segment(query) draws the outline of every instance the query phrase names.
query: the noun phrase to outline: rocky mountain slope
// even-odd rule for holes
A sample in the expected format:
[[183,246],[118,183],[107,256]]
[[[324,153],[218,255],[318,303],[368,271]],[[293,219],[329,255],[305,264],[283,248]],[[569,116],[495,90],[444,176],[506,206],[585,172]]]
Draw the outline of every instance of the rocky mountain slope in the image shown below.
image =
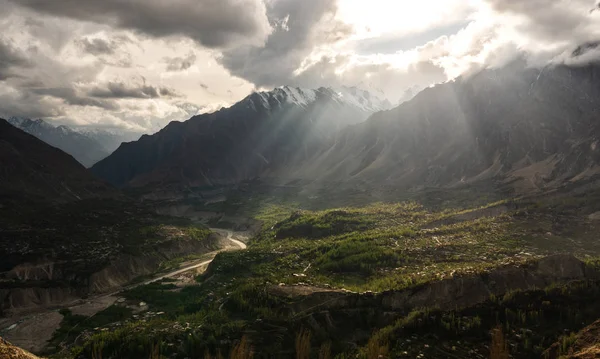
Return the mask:
[[182,187],[235,183],[264,175],[276,169],[308,159],[323,141],[333,138],[338,131],[346,126],[364,121],[372,112],[388,108],[389,103],[358,89],[352,88],[337,90],[322,88],[316,90],[282,87],[269,92],[254,93],[233,106],[215,113],[196,116],[185,122],[173,122],[156,134],[143,137],[137,142],[123,144],[116,152],[93,167],[92,172],[118,186]]
[[598,80],[600,76],[600,65],[576,67],[559,66],[540,69],[527,68],[518,62],[497,70],[486,70],[474,75],[424,90],[412,100],[390,111],[376,114],[366,122],[346,129],[317,155],[289,172],[278,172],[280,176],[335,181],[342,180],[414,189],[426,187],[448,187],[492,179],[499,181],[521,191],[543,189],[590,177],[600,173],[600,150],[598,146],[600,106]]
[[93,129],[74,129],[76,132],[94,140],[100,144],[104,149],[107,155],[101,158],[104,158],[114,151],[124,142],[129,142],[138,140],[141,135],[140,133],[125,130]]

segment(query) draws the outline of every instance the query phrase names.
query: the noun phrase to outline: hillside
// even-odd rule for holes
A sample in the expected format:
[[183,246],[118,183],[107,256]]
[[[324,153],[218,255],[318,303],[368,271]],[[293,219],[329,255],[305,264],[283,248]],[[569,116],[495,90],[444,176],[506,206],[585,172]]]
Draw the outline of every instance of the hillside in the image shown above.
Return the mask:
[[38,200],[63,202],[82,199],[116,195],[116,191],[111,186],[96,178],[71,156],[59,149],[50,146],[37,138],[14,127],[4,120],[0,119],[0,187],[0,196],[4,201],[32,199]]

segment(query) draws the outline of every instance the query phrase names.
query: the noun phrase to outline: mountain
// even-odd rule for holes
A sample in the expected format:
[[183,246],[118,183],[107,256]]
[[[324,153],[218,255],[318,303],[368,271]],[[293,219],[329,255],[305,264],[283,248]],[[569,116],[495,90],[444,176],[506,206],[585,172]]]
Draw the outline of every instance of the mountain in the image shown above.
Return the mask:
[[115,142],[120,141],[122,137],[113,135],[107,132],[78,132],[66,126],[60,126],[56,127],[40,119],[36,120],[17,118],[13,117],[8,120],[12,125],[32,135],[53,146],[61,149],[70,154],[78,161],[85,166],[89,167],[101,159],[109,155],[121,143],[115,144]]
[[390,103],[357,88],[345,88],[337,90],[326,88],[311,90],[288,87],[281,87],[268,92],[253,93],[232,107],[213,113],[196,116],[185,122],[172,122],[161,131],[151,136],[145,135],[135,142],[122,144],[112,155],[93,166],[91,171],[115,185],[177,187],[198,186],[235,183],[267,174],[271,171],[311,157],[320,144],[329,139],[333,139],[342,128],[362,122],[376,111],[387,109]]
[[0,198],[5,198],[38,199],[63,202],[87,198],[93,198],[113,194],[114,190],[108,185],[97,179],[70,155],[9,124],[6,120],[0,119]]
[[364,122],[365,115],[382,108],[365,94],[346,96],[329,89],[310,91],[288,88],[253,94],[232,107],[209,115],[197,116],[184,123],[172,123],[154,136],[144,136],[137,142],[125,144],[111,156],[93,167],[94,173],[118,185],[165,187],[174,185],[197,186],[233,183],[256,177],[286,182],[300,179],[325,183],[343,182],[345,186],[388,187],[413,191],[429,187],[453,187],[490,181],[518,192],[544,190],[600,174],[600,124],[597,120],[600,108],[600,64],[580,66],[553,65],[540,69],[527,67],[524,61],[516,61],[502,68],[490,69],[424,90],[392,110],[377,112]]
[[291,171],[279,171],[278,176],[329,181],[346,181],[352,183],[366,183],[371,187],[384,185],[413,190],[428,187],[450,187],[487,180],[492,180],[521,192],[551,188],[600,174],[600,85],[600,65],[594,64],[576,67],[561,65],[537,69],[527,67],[521,62],[515,62],[503,68],[486,70],[472,76],[462,78],[424,90],[411,100],[390,111],[377,113],[367,121],[344,130],[307,161],[300,163]]
[[104,149],[107,155],[113,152],[124,142],[129,142],[138,140],[141,135],[140,133],[123,130],[115,130],[93,129],[85,129],[73,129],[77,132],[98,142]]

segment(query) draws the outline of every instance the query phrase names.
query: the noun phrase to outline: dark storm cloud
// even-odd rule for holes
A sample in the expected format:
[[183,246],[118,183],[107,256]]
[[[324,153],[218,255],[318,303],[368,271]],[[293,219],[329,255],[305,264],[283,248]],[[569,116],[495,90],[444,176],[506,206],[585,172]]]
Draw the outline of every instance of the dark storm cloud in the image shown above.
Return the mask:
[[96,87],[88,91],[88,95],[96,98],[119,99],[131,98],[136,99],[144,99],[164,97],[177,97],[179,96],[175,90],[164,87],[158,87],[144,84],[138,85],[130,85],[120,82],[109,82],[106,86],[100,87]]
[[6,80],[11,77],[19,76],[17,72],[14,71],[15,68],[22,67],[28,67],[31,65],[27,58],[22,54],[15,48],[10,44],[3,42],[0,38],[0,81]]
[[302,62],[312,51],[316,46],[335,42],[347,36],[352,32],[352,28],[334,19],[337,9],[336,0],[279,0],[268,3],[268,8],[269,19],[275,30],[268,38],[265,46],[244,46],[224,53],[220,61],[233,75],[243,78],[258,86],[278,86],[284,84],[293,84],[294,73],[300,66]]
[[173,0],[169,1],[155,0],[8,0],[13,3],[43,13],[88,21],[135,30],[154,37],[164,37],[176,35],[186,36],[207,47],[214,48],[243,43],[261,44],[270,31],[265,11],[265,6],[262,0]]
[[87,38],[80,39],[75,42],[82,48],[82,50],[93,55],[109,55],[114,54],[116,50],[119,46],[119,44],[113,41],[106,40],[98,38],[91,39]]
[[171,72],[187,70],[196,62],[196,55],[192,52],[187,55],[188,56],[182,57],[164,57],[164,61],[167,65],[166,70]]

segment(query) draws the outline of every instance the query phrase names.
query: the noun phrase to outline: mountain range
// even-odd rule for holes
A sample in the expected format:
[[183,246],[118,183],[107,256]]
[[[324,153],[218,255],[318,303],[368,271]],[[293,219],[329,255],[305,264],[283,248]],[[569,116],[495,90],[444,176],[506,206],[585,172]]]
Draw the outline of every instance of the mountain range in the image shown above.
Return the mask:
[[58,148],[72,155],[75,159],[86,167],[89,167],[100,160],[106,157],[116,149],[122,142],[131,141],[139,138],[139,135],[125,131],[121,132],[112,132],[101,130],[82,130],[78,131],[63,125],[59,126],[55,126],[41,119],[34,120],[14,117],[8,119],[8,122],[14,126],[32,135],[53,146]]
[[362,185],[372,188],[386,186],[413,191],[429,187],[454,187],[488,180],[518,192],[555,188],[565,183],[593,177],[600,172],[599,131],[597,120],[600,106],[599,65],[574,66],[558,65],[530,69],[523,61],[516,61],[502,68],[489,69],[423,90],[412,99],[391,110],[389,105],[361,91],[345,95],[330,89],[306,90],[287,87],[253,94],[231,107],[212,114],[196,116],[185,122],[173,122],[160,132],[123,145],[111,155],[91,168],[96,175],[118,186],[154,188],[176,188],[232,184],[257,178],[280,183],[302,180],[319,183],[342,183],[346,186]]

